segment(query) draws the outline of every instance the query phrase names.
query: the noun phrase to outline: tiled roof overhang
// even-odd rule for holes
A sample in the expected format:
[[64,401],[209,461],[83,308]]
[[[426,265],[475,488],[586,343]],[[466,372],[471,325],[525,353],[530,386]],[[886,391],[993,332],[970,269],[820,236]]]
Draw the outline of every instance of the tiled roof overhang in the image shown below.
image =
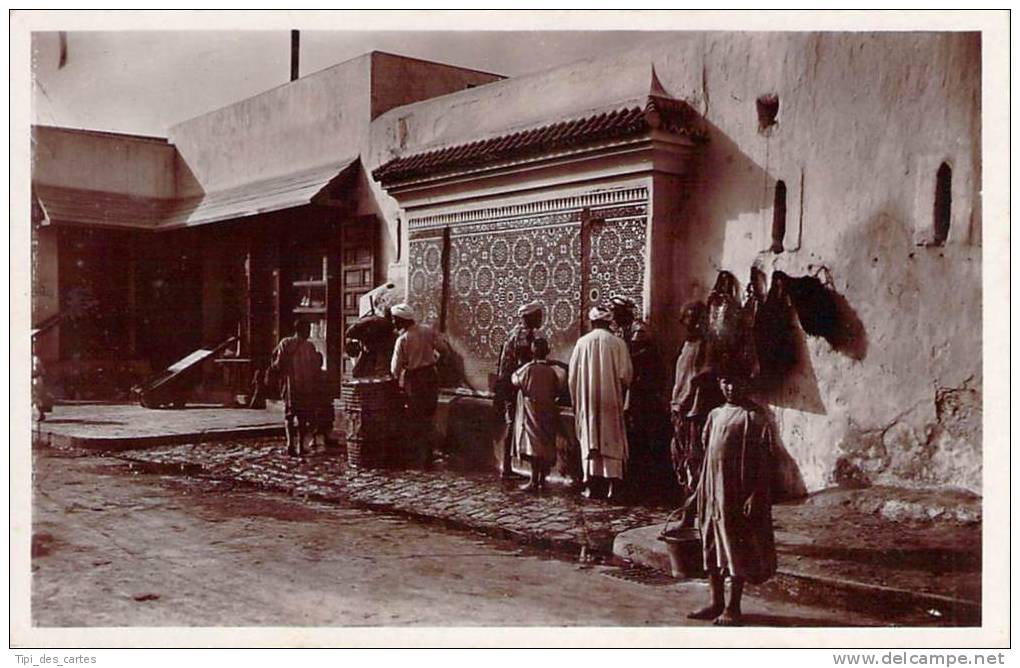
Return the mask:
[[661,130],[700,141],[704,139],[704,133],[698,128],[696,111],[685,102],[671,98],[651,96],[643,107],[639,105],[627,106],[606,112],[477,141],[409,155],[392,160],[373,170],[373,178],[385,185],[424,176],[481,166],[508,159],[520,159],[567,147],[620,138],[644,135],[654,130]]

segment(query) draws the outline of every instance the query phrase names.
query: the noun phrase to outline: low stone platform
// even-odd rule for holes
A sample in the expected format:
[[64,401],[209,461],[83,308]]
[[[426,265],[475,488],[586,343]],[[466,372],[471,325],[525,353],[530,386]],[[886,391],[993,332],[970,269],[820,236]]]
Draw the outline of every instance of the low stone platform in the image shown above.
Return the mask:
[[269,408],[264,410],[232,409],[214,405],[192,404],[180,409],[148,409],[136,404],[73,403],[57,405],[45,420],[34,425],[34,437],[41,442],[53,445],[105,450],[115,450],[181,443],[193,443],[232,438],[270,437],[283,434],[283,414],[280,408]]

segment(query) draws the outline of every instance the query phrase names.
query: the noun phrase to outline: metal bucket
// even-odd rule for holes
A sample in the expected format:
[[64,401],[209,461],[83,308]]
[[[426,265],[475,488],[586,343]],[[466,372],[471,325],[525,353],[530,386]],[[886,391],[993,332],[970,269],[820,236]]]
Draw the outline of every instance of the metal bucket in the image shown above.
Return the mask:
[[[699,533],[696,528],[678,526],[670,528],[670,523],[676,514],[681,511],[677,510],[670,514],[658,538],[666,544],[672,576],[679,579],[694,577],[704,573],[704,566]],[[682,518],[680,524],[683,524]]]

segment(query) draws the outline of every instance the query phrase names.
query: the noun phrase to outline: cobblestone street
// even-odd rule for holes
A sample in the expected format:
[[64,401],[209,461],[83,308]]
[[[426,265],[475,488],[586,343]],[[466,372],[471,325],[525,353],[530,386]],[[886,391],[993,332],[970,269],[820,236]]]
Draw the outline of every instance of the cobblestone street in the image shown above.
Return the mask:
[[171,446],[126,452],[120,456],[143,467],[147,464],[201,473],[207,477],[239,481],[309,499],[353,503],[365,508],[436,520],[541,547],[576,553],[583,545],[593,552],[610,553],[614,535],[631,527],[664,522],[669,510],[636,506],[617,506],[585,500],[564,488],[537,496],[517,491],[518,482],[500,482],[497,475],[444,470],[349,469],[341,453],[325,452],[299,460],[288,458],[279,438],[245,441]]

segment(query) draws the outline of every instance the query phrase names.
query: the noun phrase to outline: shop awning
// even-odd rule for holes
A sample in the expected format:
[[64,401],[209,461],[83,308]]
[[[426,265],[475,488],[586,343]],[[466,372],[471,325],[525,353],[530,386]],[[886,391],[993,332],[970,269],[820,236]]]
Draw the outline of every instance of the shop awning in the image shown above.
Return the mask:
[[42,213],[41,220],[43,224],[69,224],[110,228],[155,229],[165,217],[173,200],[135,196],[99,191],[54,186],[36,185],[32,188],[35,200]]
[[325,204],[332,200],[340,199],[356,170],[357,156],[339,162],[274,178],[253,182],[232,188],[209,192],[194,198],[177,200],[172,209],[159,225],[160,229],[190,227],[235,219],[287,209],[314,203]]
[[162,230],[197,226],[241,218],[311,204],[327,204],[343,198],[356,172],[357,156],[331,164],[245,184],[236,187],[208,192],[196,197],[178,199],[143,197],[99,191],[41,185],[34,185],[33,192],[45,224],[66,224],[113,228]]

